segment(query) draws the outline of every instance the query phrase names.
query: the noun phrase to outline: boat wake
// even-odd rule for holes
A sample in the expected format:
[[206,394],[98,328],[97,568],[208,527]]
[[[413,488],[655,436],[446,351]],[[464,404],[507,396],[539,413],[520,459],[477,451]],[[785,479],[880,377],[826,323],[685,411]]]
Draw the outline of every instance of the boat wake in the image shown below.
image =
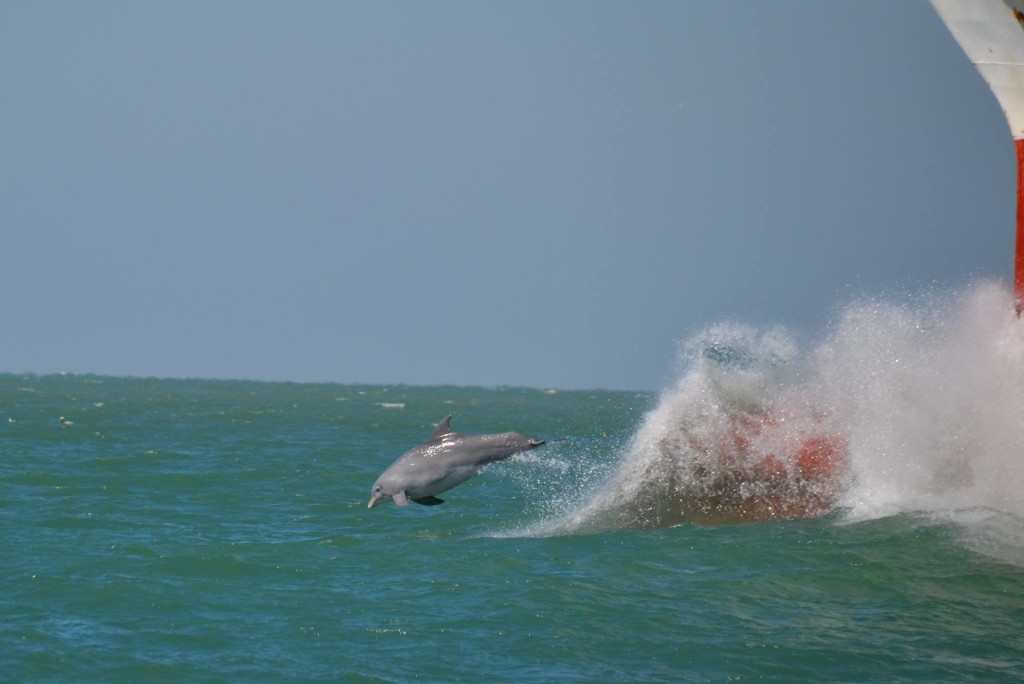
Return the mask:
[[[784,329],[759,331],[743,324],[720,324],[698,334],[681,347],[678,380],[660,396],[609,474],[588,486],[580,501],[529,530],[529,534],[566,534],[622,528],[652,528],[687,522],[712,523],[817,516],[838,511],[851,522],[910,512],[990,511],[1019,521],[1024,513],[1024,321],[1014,316],[1012,294],[996,283],[980,283],[959,294],[926,297],[911,304],[871,301],[849,305],[828,337],[804,354]],[[991,522],[991,515],[974,513],[970,517]]]

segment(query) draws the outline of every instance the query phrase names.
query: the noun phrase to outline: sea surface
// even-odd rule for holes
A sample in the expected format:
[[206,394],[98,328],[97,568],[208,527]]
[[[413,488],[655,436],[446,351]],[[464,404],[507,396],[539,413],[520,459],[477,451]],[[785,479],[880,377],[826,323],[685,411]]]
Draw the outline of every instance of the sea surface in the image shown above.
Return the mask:
[[[426,682],[704,681],[721,682],[1015,682],[1024,680],[1024,458],[1020,385],[1024,372],[1012,371],[1020,331],[991,329],[982,338],[1002,340],[989,351],[964,332],[986,324],[985,312],[1003,306],[999,292],[970,295],[940,324],[916,308],[851,309],[830,338],[802,353],[782,333],[735,326],[711,328],[682,349],[678,382],[660,393],[499,388],[383,386],[121,378],[84,375],[0,375],[0,680],[15,682],[253,681]],[[812,397],[844,423],[854,471],[831,511],[821,517],[713,525],[626,515],[634,491],[663,492],[659,468],[637,466],[674,432],[723,403],[724,392]],[[493,465],[476,478],[442,495],[445,505],[366,508],[373,481],[395,458],[430,435],[434,424],[449,413],[458,432],[518,432],[552,441],[540,448]],[[732,371],[692,350],[743,349]],[[779,377],[752,367],[758,357],[800,372]],[[966,387],[994,360],[999,361],[979,392]],[[979,416],[1001,406],[1002,434]],[[613,499],[615,516],[600,510]]]

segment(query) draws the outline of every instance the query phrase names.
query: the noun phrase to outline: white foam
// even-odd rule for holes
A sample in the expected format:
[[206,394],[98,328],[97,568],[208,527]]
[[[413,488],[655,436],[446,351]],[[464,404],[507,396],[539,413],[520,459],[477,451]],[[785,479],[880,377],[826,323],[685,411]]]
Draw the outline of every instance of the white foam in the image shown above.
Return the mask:
[[[715,325],[681,346],[678,378],[643,421],[611,476],[590,483],[580,505],[533,530],[551,534],[626,526],[647,526],[679,522],[663,510],[693,486],[694,465],[702,456],[700,445],[721,436],[728,411],[745,403],[765,406],[781,417],[780,426],[764,437],[780,443],[759,445],[762,451],[786,452],[786,442],[815,429],[843,435],[851,464],[836,504],[854,521],[908,512],[986,509],[1008,514],[1019,523],[1024,513],[1024,321],[1014,315],[1011,293],[997,283],[983,282],[957,293],[921,297],[909,303],[875,300],[850,304],[828,336],[803,355],[784,329],[759,330],[740,324]],[[738,363],[709,363],[700,352],[715,346],[741,351]]]
[[986,507],[1024,516],[1024,322],[1014,315],[1011,294],[994,283],[982,283],[962,293],[910,306],[876,302],[848,307],[834,333],[815,352],[812,361],[818,392],[842,418],[848,432],[855,479],[841,501],[855,516],[864,518],[904,511],[928,511]]

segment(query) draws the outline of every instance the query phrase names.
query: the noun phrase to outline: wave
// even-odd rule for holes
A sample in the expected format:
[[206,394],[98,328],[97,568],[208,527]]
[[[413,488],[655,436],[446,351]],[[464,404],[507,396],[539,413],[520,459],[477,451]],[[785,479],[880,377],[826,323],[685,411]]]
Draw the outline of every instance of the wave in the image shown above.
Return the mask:
[[838,513],[851,522],[904,513],[985,509],[1020,518],[1024,511],[1024,321],[1014,315],[1012,294],[998,283],[981,282],[959,292],[919,297],[912,302],[862,301],[847,305],[827,337],[803,353],[791,334],[779,327],[761,331],[745,324],[725,323],[710,327],[681,345],[677,379],[639,426],[610,475],[593,484],[581,503],[533,528],[532,533],[557,534],[620,528],[651,528],[687,522],[732,522]]

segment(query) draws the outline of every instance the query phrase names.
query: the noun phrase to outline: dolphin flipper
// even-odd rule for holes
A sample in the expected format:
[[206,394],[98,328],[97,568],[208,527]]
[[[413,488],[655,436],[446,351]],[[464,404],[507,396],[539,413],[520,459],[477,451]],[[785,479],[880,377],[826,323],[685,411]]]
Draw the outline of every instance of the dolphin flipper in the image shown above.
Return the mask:
[[408,506],[408,502],[405,491],[402,490],[394,494],[392,498],[397,506],[404,507]]
[[422,505],[430,506],[437,505],[444,503],[444,501],[433,496],[424,496],[426,497],[413,498],[412,501]]

